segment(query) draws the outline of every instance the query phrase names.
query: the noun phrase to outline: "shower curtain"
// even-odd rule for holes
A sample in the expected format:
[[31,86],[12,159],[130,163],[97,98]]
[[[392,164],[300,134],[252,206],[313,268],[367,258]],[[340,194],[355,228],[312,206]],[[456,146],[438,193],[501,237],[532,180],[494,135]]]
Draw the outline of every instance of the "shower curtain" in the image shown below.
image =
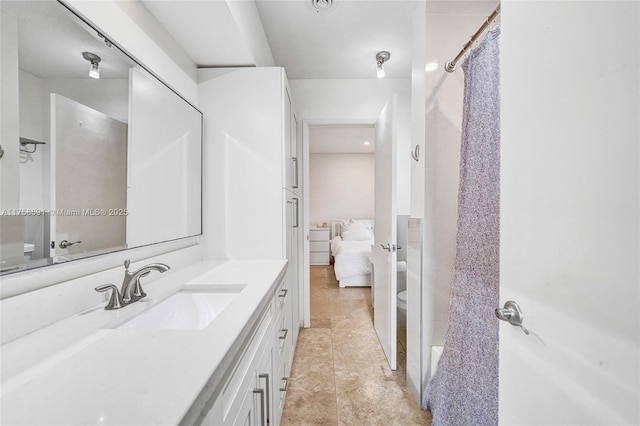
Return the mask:
[[457,228],[457,243],[448,324],[444,348],[435,374],[427,385],[422,406],[432,412],[434,426],[475,425],[498,425],[498,321],[493,311],[499,304],[499,177],[500,154],[499,35],[499,28],[489,32],[484,40],[471,52],[462,65],[465,74]]

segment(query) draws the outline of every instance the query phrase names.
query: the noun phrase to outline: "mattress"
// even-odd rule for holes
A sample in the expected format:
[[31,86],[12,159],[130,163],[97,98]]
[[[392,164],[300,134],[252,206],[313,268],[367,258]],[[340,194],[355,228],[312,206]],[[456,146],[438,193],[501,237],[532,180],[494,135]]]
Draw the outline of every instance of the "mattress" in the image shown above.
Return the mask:
[[372,261],[371,256],[371,249],[373,242],[372,240],[362,241],[345,241],[339,236],[331,240],[331,252],[335,259],[334,268],[336,277],[339,281],[352,276],[370,274]]

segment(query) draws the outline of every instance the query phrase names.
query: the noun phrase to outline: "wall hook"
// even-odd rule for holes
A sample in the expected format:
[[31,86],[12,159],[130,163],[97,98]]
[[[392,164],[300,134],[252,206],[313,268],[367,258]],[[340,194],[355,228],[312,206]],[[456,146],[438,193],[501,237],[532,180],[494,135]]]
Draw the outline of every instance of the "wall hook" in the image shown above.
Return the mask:
[[420,146],[418,145],[416,145],[414,149],[411,153],[412,158],[417,162],[419,162],[419,150]]

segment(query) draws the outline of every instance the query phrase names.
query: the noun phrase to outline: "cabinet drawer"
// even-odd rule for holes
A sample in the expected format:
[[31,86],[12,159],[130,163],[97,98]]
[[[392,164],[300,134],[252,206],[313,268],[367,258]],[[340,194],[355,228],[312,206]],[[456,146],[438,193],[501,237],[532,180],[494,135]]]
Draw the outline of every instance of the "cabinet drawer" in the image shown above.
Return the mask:
[[313,252],[329,252],[329,242],[327,241],[310,241],[310,251]]
[[260,353],[260,349],[266,345],[271,341],[273,334],[273,326],[275,319],[275,312],[274,302],[272,301],[263,316],[250,345],[244,352],[222,392],[221,397],[223,405],[223,417],[226,421],[230,418],[235,418],[238,404],[242,402],[244,396],[241,396],[252,377],[250,373],[257,363],[256,354]]
[[310,252],[310,264],[313,265],[328,265],[329,263],[329,253],[327,252]]
[[314,229],[310,229],[310,241],[329,241],[329,228],[318,228]]

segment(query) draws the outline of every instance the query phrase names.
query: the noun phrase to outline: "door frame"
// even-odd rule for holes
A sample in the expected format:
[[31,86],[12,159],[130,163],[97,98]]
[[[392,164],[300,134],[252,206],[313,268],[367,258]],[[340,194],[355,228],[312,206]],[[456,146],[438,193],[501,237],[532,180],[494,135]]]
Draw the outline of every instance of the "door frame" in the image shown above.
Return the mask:
[[303,271],[302,305],[303,317],[303,328],[310,328],[310,286],[309,233],[310,224],[309,215],[310,200],[309,195],[309,163],[310,159],[309,144],[309,128],[316,126],[358,126],[369,125],[375,127],[376,120],[356,119],[302,119],[300,123],[302,135],[302,173],[303,177],[302,181],[303,217],[302,224],[304,228],[302,261]]

